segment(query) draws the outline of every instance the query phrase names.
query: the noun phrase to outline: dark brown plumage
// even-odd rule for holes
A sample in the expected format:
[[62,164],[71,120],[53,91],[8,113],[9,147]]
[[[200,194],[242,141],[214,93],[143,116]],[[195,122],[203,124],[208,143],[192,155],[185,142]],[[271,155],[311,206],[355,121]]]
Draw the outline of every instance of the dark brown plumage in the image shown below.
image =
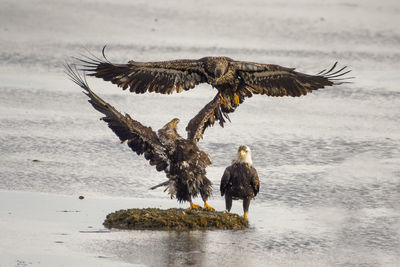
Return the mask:
[[84,93],[89,97],[89,101],[94,108],[106,116],[101,119],[106,122],[108,126],[119,138],[122,143],[126,141],[129,147],[139,155],[144,155],[151,165],[156,167],[157,171],[164,171],[169,180],[154,187],[151,189],[166,185],[171,197],[175,196],[179,201],[189,201],[193,209],[199,206],[192,204],[192,198],[200,194],[205,203],[205,208],[213,209],[206,202],[212,191],[211,181],[206,176],[206,167],[211,164],[209,156],[198,148],[197,142],[201,137],[206,128],[214,123],[216,106],[220,104],[218,95],[198,113],[189,123],[186,129],[188,133],[188,138],[186,139],[180,136],[177,132],[177,126],[179,119],[173,119],[162,128],[156,132],[149,127],[145,127],[139,122],[133,119],[127,114],[123,115],[110,105],[95,94],[89,87],[85,79],[77,71],[75,67],[66,64],[66,74],[78,85],[85,91]]
[[[208,83],[217,89],[221,98],[221,106],[217,108],[221,110],[223,115],[228,118],[228,113],[233,112],[239,104],[243,102],[245,98],[257,94],[272,96],[288,96],[297,97],[327,86],[344,83],[347,78],[342,77],[351,71],[344,67],[336,70],[337,62],[332,68],[319,72],[316,76],[297,72],[292,68],[287,68],[276,65],[239,61],[226,57],[206,57],[196,60],[187,59],[155,62],[142,62],[130,61],[126,64],[114,64],[108,61],[104,54],[104,46],[103,51],[104,60],[93,57],[78,58],[82,70],[88,71],[90,76],[94,76],[116,84],[124,89],[128,89],[132,92],[137,93],[153,92],[167,94],[189,90],[201,83]],[[217,119],[223,127],[223,117]]]
[[225,196],[226,210],[229,212],[232,206],[232,200],[242,199],[243,203],[244,217],[247,218],[247,214],[249,207],[251,199],[255,197],[259,191],[260,184],[258,175],[256,169],[252,166],[251,153],[250,149],[246,146],[239,146],[237,157],[233,160],[231,165],[226,168],[223,175],[221,179],[220,188],[221,196]]

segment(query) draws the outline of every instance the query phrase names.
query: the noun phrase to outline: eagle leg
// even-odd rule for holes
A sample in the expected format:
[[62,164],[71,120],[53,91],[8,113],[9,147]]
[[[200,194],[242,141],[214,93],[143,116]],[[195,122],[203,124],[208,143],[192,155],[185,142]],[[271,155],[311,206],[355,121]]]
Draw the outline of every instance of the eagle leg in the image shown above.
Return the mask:
[[204,209],[212,211],[216,211],[215,210],[213,207],[209,206],[207,202],[205,200],[204,203]]
[[196,210],[202,208],[200,206],[195,204],[191,201],[190,202],[190,208],[188,209],[195,209]]
[[251,199],[252,198],[244,198],[243,201],[244,217],[246,220],[247,218],[247,214],[249,207]]
[[221,100],[221,104],[222,104],[226,101],[225,100],[220,92],[219,95]]
[[233,96],[233,102],[235,106],[239,105],[239,96],[235,93],[233,94],[234,98]]
[[229,214],[230,211],[232,206],[232,196],[231,198],[230,194],[225,194],[225,198],[226,210]]

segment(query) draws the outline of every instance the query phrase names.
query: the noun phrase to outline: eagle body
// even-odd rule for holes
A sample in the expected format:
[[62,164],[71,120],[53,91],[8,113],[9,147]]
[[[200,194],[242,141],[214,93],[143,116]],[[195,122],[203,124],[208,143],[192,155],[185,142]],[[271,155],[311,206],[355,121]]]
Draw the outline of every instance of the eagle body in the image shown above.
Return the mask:
[[205,57],[198,59],[183,59],[153,62],[139,62],[131,60],[126,64],[113,64],[105,56],[103,47],[103,59],[92,57],[77,58],[80,68],[88,73],[88,75],[97,77],[115,84],[124,89],[128,89],[134,93],[154,92],[164,94],[168,94],[190,90],[194,88],[201,83],[208,83],[217,90],[220,98],[220,105],[216,108],[220,111],[213,112],[222,127],[225,121],[223,117],[229,119],[228,114],[234,111],[245,99],[255,94],[280,97],[285,96],[299,97],[317,89],[342,83],[352,77],[344,78],[342,77],[350,71],[343,67],[337,70],[337,62],[330,69],[322,71],[315,75],[311,75],[295,71],[295,68],[288,68],[277,65],[234,60],[228,57]]
[[258,176],[256,169],[252,166],[246,163],[235,163],[230,166],[226,168],[224,175],[221,180],[221,194],[230,196],[234,200],[249,198],[253,198],[257,195],[259,188],[257,188],[258,182],[256,180]]
[[112,106],[95,94],[89,87],[85,79],[71,65],[66,65],[66,72],[72,80],[81,87],[89,98],[89,103],[97,110],[105,115],[102,120],[107,123],[109,128],[117,135],[122,143],[126,142],[129,147],[139,155],[144,155],[145,159],[149,161],[150,165],[155,166],[157,171],[164,171],[169,180],[151,188],[152,189],[162,186],[166,186],[171,198],[176,197],[178,201],[186,201],[190,202],[192,208],[200,207],[192,203],[192,198],[200,194],[205,204],[204,208],[213,209],[206,202],[212,192],[212,183],[206,176],[206,167],[212,163],[208,154],[198,148],[197,143],[208,126],[213,125],[214,121],[216,107],[219,105],[218,95],[209,103],[191,120],[186,128],[188,135],[186,139],[179,135],[177,131],[177,126],[180,120],[176,118],[173,119],[155,133],[151,127],[147,127],[135,120],[128,114],[123,115]]
[[206,176],[206,167],[212,163],[208,155],[197,147],[194,143],[184,139],[179,139],[176,143],[175,147],[168,151],[171,161],[167,174],[168,179],[169,177],[169,182],[167,186],[168,191],[171,197],[176,197],[178,201],[186,201],[190,202],[192,197],[196,197],[199,193],[204,201],[207,201],[212,192],[211,181]]
[[233,160],[231,165],[226,168],[223,175],[221,179],[220,188],[221,196],[225,196],[226,210],[229,212],[232,206],[232,200],[242,199],[243,203],[244,217],[247,218],[247,214],[249,207],[251,199],[255,197],[259,191],[260,184],[258,174],[255,168],[252,166],[251,153],[250,149],[246,146],[239,146],[237,157]]

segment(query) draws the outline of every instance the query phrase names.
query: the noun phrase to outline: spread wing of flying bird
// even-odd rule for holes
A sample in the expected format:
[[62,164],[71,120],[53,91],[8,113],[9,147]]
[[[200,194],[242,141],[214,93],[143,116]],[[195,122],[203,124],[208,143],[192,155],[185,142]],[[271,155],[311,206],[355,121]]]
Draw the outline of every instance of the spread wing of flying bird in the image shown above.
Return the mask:
[[[208,83],[218,90],[221,106],[219,107],[223,115],[233,112],[246,98],[256,94],[279,97],[286,96],[298,97],[326,86],[339,85],[354,77],[344,77],[351,71],[345,66],[337,70],[337,62],[329,69],[324,70],[315,75],[311,75],[295,71],[295,68],[288,68],[277,65],[241,61],[237,61],[227,57],[204,57],[200,59],[187,59],[153,62],[144,62],[130,61],[125,64],[113,64],[105,56],[103,47],[103,60],[92,55],[77,58],[80,69],[86,71],[90,76],[94,76],[113,83],[124,89],[128,89],[132,92],[137,93],[154,92],[164,94],[186,91],[194,88],[201,83]],[[223,120],[219,122],[223,127]]]
[[188,126],[188,138],[186,139],[180,136],[177,131],[177,125],[180,119],[173,119],[163,127],[156,132],[150,127],[147,127],[135,120],[128,114],[123,115],[108,103],[103,100],[90,89],[86,80],[77,70],[75,66],[66,65],[66,73],[70,78],[74,82],[81,87],[89,98],[89,103],[98,111],[105,115],[101,119],[108,124],[108,126],[118,137],[121,141],[121,143],[126,142],[131,149],[139,155],[144,155],[151,165],[156,167],[157,171],[165,171],[168,181],[154,187],[163,186],[167,186],[167,189],[172,197],[176,197],[179,201],[189,201],[192,209],[200,207],[192,203],[192,198],[200,194],[204,202],[204,208],[209,209],[213,209],[206,202],[212,191],[211,182],[206,176],[206,167],[212,163],[208,155],[197,147],[197,142],[202,136],[202,134],[207,127],[214,124],[214,113],[218,104],[217,96],[197,114],[190,122]]

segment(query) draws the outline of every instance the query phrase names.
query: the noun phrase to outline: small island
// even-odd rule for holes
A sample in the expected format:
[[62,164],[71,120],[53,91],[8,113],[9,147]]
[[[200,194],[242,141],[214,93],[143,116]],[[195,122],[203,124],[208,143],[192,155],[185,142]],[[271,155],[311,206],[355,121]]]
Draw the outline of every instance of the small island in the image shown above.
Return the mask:
[[223,212],[205,210],[201,209],[200,210],[180,209],[174,208],[165,210],[153,208],[148,208],[144,209],[133,209],[121,210],[108,214],[103,224],[107,228],[138,230],[177,230],[181,231],[188,230],[214,230],[218,229],[229,230],[239,230],[248,228],[248,221],[241,216],[235,214]]

